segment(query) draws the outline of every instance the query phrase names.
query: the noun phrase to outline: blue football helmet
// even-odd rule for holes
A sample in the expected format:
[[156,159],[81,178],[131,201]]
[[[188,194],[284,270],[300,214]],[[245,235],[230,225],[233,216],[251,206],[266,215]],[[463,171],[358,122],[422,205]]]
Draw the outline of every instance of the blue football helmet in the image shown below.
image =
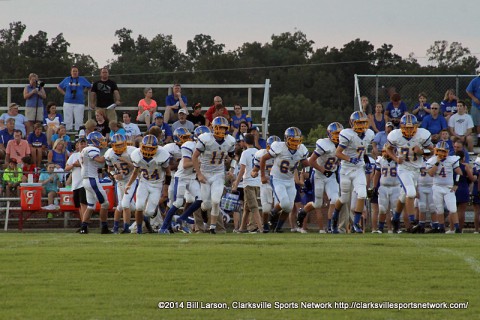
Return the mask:
[[340,143],[339,142],[339,137],[340,131],[344,129],[342,124],[338,122],[334,122],[330,124],[329,124],[327,128],[327,133],[330,140],[336,144]]
[[210,129],[206,126],[203,125],[198,127],[194,130],[194,139],[196,140],[201,134],[206,133],[211,133]]
[[450,150],[448,143],[445,141],[441,141],[437,143],[435,147],[435,153],[433,153],[437,156],[438,160],[443,160],[447,157],[449,153],[449,148]]
[[299,147],[302,143],[302,134],[300,130],[296,127],[290,127],[286,129],[285,134],[285,138],[284,140],[287,147],[291,150],[298,150]]
[[214,118],[212,122],[213,133],[216,139],[223,139],[226,135],[229,128],[229,123],[227,119],[221,116]]
[[269,150],[271,146],[274,142],[281,142],[281,140],[278,136],[274,135],[271,136],[270,135],[266,142],[267,148],[267,150]]
[[180,128],[175,129],[173,133],[173,139],[176,144],[181,145],[186,142],[192,140],[192,135],[187,129],[183,127],[178,127]]
[[369,127],[369,121],[367,115],[362,111],[356,111],[351,114],[350,119],[350,124],[353,130],[358,134],[362,134],[366,132],[366,131]]
[[127,149],[127,140],[125,136],[121,134],[115,134],[111,139],[111,146],[115,154],[120,155],[124,153]]
[[148,159],[153,157],[156,153],[158,148],[158,142],[157,138],[153,135],[147,135],[143,137],[142,142],[140,148],[142,154],[144,158]]
[[400,128],[404,137],[408,139],[412,138],[416,133],[417,131],[418,123],[417,119],[414,115],[410,114],[405,114],[400,120]]
[[100,132],[95,131],[90,133],[89,133],[87,137],[87,143],[98,148],[105,148],[107,145],[105,138]]

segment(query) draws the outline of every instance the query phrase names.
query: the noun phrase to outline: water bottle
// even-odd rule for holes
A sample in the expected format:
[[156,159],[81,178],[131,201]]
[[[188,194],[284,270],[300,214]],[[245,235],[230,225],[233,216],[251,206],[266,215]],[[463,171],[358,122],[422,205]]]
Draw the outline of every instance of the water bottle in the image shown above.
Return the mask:
[[28,174],[28,182],[29,184],[33,183],[33,174]]

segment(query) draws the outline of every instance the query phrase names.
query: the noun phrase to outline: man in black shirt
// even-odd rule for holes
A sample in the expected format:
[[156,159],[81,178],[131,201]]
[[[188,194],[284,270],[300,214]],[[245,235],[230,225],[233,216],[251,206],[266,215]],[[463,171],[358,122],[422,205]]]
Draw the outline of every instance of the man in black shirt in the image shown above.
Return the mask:
[[[118,105],[120,104],[120,96],[118,88],[116,83],[109,79],[109,70],[105,67],[100,70],[100,75],[101,79],[95,82],[92,86],[90,98],[92,109],[99,108],[105,109],[113,104]],[[107,116],[109,120],[117,120],[117,116],[116,114],[115,107],[106,110]]]
[[196,103],[193,108],[193,113],[191,113],[187,116],[187,120],[191,121],[194,125],[195,128],[199,127],[197,126],[205,125],[206,119],[205,121],[205,117],[201,114],[202,107],[200,103]]

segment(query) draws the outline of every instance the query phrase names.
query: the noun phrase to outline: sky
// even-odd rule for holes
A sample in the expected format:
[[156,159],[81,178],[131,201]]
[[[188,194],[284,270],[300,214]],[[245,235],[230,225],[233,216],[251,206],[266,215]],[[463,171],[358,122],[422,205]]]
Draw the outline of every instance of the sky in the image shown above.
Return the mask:
[[306,34],[308,40],[314,41],[313,48],[332,47],[341,48],[345,44],[357,38],[371,42],[377,48],[385,43],[393,45],[393,52],[406,59],[412,51],[420,64],[427,65],[426,50],[437,40],[458,41],[480,59],[480,42],[477,35],[480,29],[479,8],[473,1],[417,0],[275,0],[173,0],[169,1],[159,0],[86,0],[80,1],[50,0],[39,1],[27,0],[0,0],[0,29],[8,29],[10,22],[19,21],[26,25],[25,38],[41,30],[47,32],[49,40],[61,32],[70,44],[69,52],[90,54],[100,66],[115,58],[110,47],[119,40],[114,35],[115,31],[124,27],[132,30],[132,36],[135,40],[140,34],[149,39],[158,34],[172,35],[174,44],[185,53],[186,42],[198,34],[210,35],[216,42],[225,44],[225,51],[235,50],[244,43],[256,41],[262,43],[270,42],[271,36],[298,30]]

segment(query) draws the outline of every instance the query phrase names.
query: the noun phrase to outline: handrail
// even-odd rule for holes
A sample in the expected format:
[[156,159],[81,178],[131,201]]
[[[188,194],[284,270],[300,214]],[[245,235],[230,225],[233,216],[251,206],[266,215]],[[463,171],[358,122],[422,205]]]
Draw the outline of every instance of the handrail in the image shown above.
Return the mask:
[[262,116],[261,114],[262,122],[262,133],[263,139],[266,139],[267,134],[268,130],[268,117],[270,105],[269,97],[270,83],[270,79],[266,79],[265,81],[264,90],[264,95],[262,107]]

